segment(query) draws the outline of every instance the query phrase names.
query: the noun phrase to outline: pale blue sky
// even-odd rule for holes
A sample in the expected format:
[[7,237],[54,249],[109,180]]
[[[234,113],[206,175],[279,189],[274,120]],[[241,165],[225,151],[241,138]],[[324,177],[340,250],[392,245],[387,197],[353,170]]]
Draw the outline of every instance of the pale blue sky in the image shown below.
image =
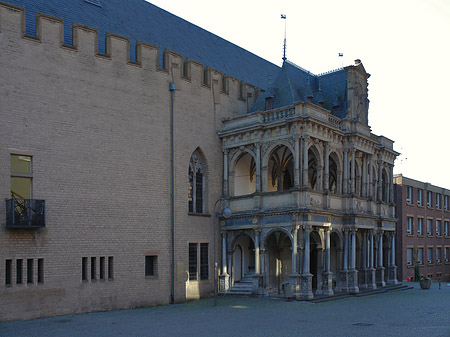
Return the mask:
[[[284,21],[280,19],[280,14],[287,14],[287,59],[316,74],[352,64],[356,58],[361,59],[367,71],[372,75],[369,80],[369,122],[374,133],[385,136],[395,141],[395,150],[403,154],[396,161],[394,172],[419,180],[450,189],[450,56],[450,0],[381,0],[375,1],[355,0],[275,1],[271,0],[223,1],[189,0],[155,0],[150,2],[238,45],[276,64],[281,65],[284,25]],[[345,57],[339,58],[337,53],[343,53]]]

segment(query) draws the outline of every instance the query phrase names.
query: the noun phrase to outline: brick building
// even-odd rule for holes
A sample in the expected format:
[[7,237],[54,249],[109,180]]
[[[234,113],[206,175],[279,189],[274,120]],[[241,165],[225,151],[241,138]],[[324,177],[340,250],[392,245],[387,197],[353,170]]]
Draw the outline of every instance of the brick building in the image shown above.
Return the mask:
[[[393,164],[397,154],[390,139],[372,134],[368,122],[368,74],[359,60],[353,65],[317,76],[286,60],[281,68],[142,0],[11,1],[0,3],[0,193],[7,207],[0,207],[0,320],[6,320],[179,302],[211,295],[214,289],[214,239],[220,268],[220,291],[227,292],[250,279],[250,292],[258,294],[282,290],[282,283],[292,280],[296,299],[336,292],[358,292],[361,287],[371,289],[397,282],[394,245]],[[218,217],[217,238],[213,238],[216,201],[223,196],[233,213],[229,219]]]
[[394,181],[397,221],[396,241],[398,274],[399,280],[414,280],[414,268],[417,262],[420,272],[420,276],[427,276],[435,280],[450,281],[450,234],[449,230],[450,214],[450,190],[412,179],[399,175],[394,175]]

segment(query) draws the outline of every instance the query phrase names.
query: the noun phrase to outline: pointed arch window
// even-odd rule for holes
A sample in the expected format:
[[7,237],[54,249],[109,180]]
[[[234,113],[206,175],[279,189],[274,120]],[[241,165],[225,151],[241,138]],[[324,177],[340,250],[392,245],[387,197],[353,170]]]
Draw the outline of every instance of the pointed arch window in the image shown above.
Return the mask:
[[188,180],[188,202],[189,212],[194,213],[203,213],[204,211],[203,203],[204,197],[204,172],[200,158],[195,152],[191,157],[189,165]]

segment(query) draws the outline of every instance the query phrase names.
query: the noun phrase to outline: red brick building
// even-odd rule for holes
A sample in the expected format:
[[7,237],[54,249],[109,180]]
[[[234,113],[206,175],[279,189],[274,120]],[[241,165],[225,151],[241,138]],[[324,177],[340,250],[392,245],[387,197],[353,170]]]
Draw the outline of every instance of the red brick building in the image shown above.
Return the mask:
[[450,281],[450,190],[408,178],[401,175],[394,175],[394,184],[397,222],[396,233],[396,263],[398,267],[398,279],[405,281],[409,278],[414,279],[414,267],[417,260],[421,276],[428,276],[435,280]]

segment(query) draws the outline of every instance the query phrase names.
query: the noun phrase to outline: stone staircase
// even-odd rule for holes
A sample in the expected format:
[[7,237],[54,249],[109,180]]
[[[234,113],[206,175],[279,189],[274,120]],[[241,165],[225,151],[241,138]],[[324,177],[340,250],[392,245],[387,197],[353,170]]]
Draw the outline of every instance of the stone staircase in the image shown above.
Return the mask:
[[244,277],[239,281],[234,283],[234,284],[231,288],[227,293],[229,295],[252,295],[253,291],[253,287],[252,280],[253,274],[249,274],[251,275],[247,275]]

